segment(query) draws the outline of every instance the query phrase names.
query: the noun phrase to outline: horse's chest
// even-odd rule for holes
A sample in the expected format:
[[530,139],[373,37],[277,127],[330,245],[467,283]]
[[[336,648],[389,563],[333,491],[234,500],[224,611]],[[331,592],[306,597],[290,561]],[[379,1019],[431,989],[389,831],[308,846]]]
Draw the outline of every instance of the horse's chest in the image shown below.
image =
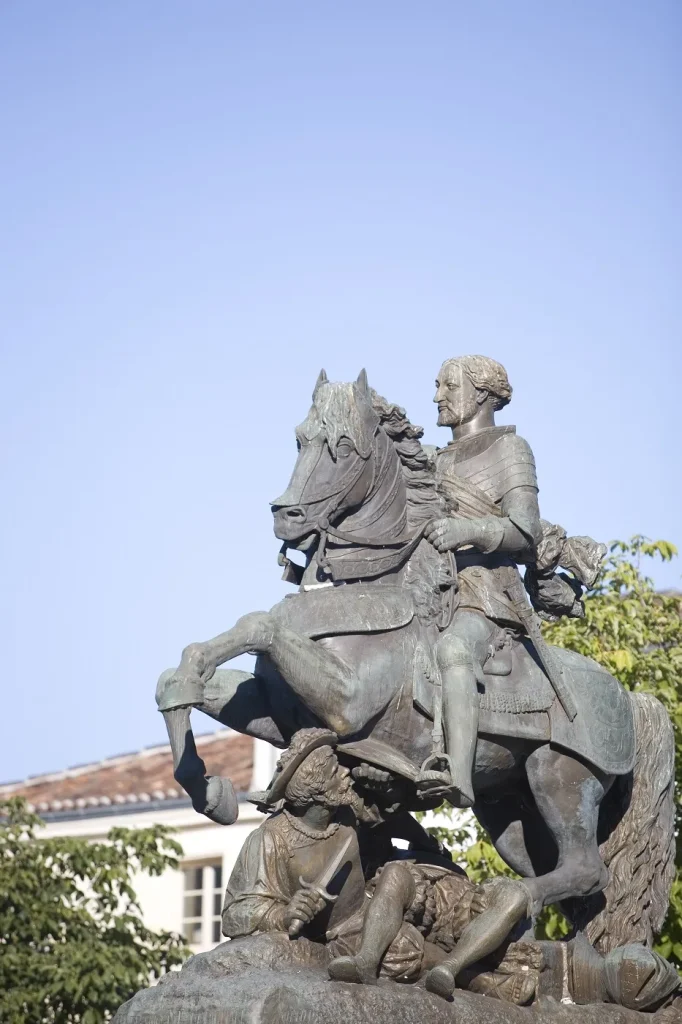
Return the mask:
[[361,635],[332,636],[321,638],[317,641],[318,645],[336,655],[353,667],[359,679],[369,687],[385,679],[388,672],[395,678],[398,672],[404,674],[404,660],[410,653],[414,645],[410,641],[408,629]]

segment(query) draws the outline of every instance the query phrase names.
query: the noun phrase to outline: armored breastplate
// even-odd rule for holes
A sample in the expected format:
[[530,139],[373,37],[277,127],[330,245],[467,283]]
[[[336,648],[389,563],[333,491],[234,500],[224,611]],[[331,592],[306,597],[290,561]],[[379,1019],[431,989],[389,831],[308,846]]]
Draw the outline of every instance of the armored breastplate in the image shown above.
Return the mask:
[[451,443],[437,453],[437,476],[446,491],[448,479],[462,478],[479,489],[495,504],[499,504],[507,492],[518,486],[529,486],[538,488],[533,453],[525,440],[517,436],[514,425],[487,428]]

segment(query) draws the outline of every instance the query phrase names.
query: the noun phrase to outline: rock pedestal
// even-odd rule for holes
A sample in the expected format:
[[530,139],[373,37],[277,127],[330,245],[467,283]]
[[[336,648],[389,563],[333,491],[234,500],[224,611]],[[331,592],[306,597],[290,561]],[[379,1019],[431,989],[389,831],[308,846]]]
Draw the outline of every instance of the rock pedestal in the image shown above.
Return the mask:
[[564,1004],[548,995],[531,1007],[516,1007],[489,997],[457,990],[449,1002],[426,991],[421,985],[403,985],[383,979],[375,986],[362,986],[329,981],[327,973],[327,953],[324,947],[302,938],[293,943],[283,934],[276,933],[226,942],[211,951],[191,957],[181,971],[165,976],[158,986],[142,991],[118,1010],[113,1024],[647,1024],[675,1024],[682,1017],[669,1011],[653,1015],[604,1004],[581,1006]]

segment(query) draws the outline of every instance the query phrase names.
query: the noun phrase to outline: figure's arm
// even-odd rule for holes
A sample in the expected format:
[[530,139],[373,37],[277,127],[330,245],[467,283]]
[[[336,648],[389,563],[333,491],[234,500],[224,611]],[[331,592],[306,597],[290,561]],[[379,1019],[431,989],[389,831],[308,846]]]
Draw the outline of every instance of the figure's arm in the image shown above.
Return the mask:
[[292,892],[286,869],[291,854],[282,839],[266,822],[248,836],[229,879],[223,908],[222,933],[229,938],[272,931],[286,931],[295,919],[307,925],[327,904],[316,890],[297,889]]
[[471,545],[484,554],[499,552],[521,562],[533,560],[534,550],[542,535],[538,499],[538,488],[533,454],[526,441],[515,435],[508,435],[499,454],[504,466],[502,481],[495,484],[498,494],[503,494],[498,505],[501,515],[485,515],[478,518],[451,518],[437,520],[427,526],[425,536],[441,552],[453,550]]
[[227,886],[222,916],[223,934],[230,939],[259,932],[282,930],[284,926],[283,919],[289,900],[289,894],[280,876],[282,868],[288,859],[287,852],[279,848],[276,838],[263,824],[248,836],[235,864]]
[[501,503],[502,516],[494,515],[471,519],[462,519],[451,517],[434,521],[427,526],[424,536],[441,552],[452,550],[471,545],[484,554],[499,552],[521,562],[532,559],[535,545],[542,535],[536,487],[518,486],[506,494]]

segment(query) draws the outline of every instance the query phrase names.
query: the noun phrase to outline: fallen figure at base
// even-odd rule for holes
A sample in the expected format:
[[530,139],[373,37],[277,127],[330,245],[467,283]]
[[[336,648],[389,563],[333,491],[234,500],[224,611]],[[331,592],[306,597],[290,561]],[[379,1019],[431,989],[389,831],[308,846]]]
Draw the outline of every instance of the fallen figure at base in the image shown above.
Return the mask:
[[[538,998],[551,975],[565,975],[564,949],[570,962],[571,990],[566,994],[579,1002],[613,1002],[636,1009],[653,1010],[674,1000],[680,982],[673,968],[660,956],[641,946],[623,947],[602,958],[587,942],[555,943],[515,937],[528,923],[529,894],[523,882],[501,877],[476,886],[443,852],[413,817],[399,815],[388,821],[355,786],[350,770],[338,761],[335,734],[323,729],[305,729],[296,734],[281,758],[272,784],[258,802],[274,811],[246,840],[228,883],[223,913],[223,933],[231,938],[274,932],[287,932],[293,942],[299,935],[325,946],[330,959],[328,969],[331,980],[375,985],[379,976],[403,983],[423,980],[429,990],[447,999],[456,986],[518,1005],[528,1005]],[[409,851],[397,851],[389,837],[411,839]]]

